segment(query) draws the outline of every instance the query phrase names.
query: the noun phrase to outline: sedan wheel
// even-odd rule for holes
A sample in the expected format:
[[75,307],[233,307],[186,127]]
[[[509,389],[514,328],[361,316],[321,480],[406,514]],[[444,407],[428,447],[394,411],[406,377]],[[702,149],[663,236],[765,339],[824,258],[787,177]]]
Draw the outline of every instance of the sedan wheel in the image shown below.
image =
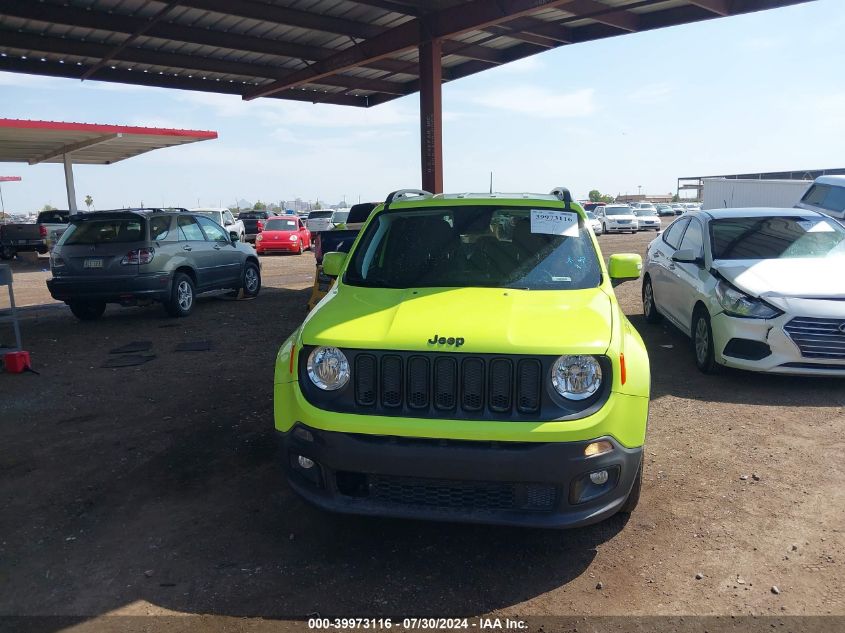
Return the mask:
[[644,316],[647,322],[652,323],[657,323],[662,320],[662,316],[656,307],[652,283],[650,277],[646,276],[644,280],[642,291],[642,299]]
[[693,318],[693,345],[695,354],[696,364],[699,370],[704,373],[711,374],[718,372],[719,366],[715,361],[714,349],[712,331],[709,316],[704,308],[699,308],[696,312]]

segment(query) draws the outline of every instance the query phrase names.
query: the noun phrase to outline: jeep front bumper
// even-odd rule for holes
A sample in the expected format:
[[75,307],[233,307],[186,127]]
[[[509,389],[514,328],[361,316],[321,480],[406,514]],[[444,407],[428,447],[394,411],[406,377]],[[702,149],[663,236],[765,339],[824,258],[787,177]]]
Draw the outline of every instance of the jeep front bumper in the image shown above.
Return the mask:
[[[612,451],[585,457],[585,448],[591,441],[561,442],[511,442],[450,440],[374,435],[328,431],[297,424],[289,433],[280,433],[283,459],[291,487],[304,498],[322,509],[345,513],[434,520],[552,528],[576,527],[598,522],[616,513],[629,495],[641,464],[642,447],[626,448],[611,437],[596,438],[610,443]],[[590,474],[606,472],[607,482],[596,484]]]

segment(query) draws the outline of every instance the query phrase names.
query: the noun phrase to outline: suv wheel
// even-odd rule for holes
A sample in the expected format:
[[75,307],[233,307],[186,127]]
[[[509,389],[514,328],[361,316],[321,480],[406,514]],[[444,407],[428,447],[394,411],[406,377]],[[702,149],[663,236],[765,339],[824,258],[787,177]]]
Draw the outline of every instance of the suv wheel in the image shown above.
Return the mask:
[[602,234],[607,233],[607,227],[605,223],[603,223],[602,226]]
[[261,280],[259,267],[253,262],[248,262],[245,264],[242,281],[243,297],[254,297],[259,294],[261,287]]
[[79,319],[85,321],[92,321],[100,318],[103,314],[106,308],[105,302],[99,301],[78,300],[69,302],[69,306],[72,313]]
[[195,288],[192,280],[186,273],[176,273],[173,279],[171,295],[165,306],[167,313],[174,317],[184,317],[189,315],[193,309],[195,297]]
[[653,288],[651,280],[649,276],[646,276],[643,283],[642,290],[642,300],[644,317],[648,323],[659,323],[662,319],[662,314],[657,310],[655,301]]
[[0,259],[7,260],[13,259],[16,254],[16,250],[13,247],[9,246],[3,246],[0,250]]
[[699,307],[695,312],[693,317],[692,332],[693,348],[697,367],[702,372],[708,374],[718,373],[719,367],[715,360],[712,330],[709,316],[706,309]]

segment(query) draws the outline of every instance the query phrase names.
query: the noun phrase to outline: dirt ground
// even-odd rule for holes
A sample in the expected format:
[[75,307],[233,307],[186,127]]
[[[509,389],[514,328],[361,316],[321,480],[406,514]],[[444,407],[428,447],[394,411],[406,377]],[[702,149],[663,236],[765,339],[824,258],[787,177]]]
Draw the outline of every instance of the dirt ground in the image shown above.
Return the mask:
[[[630,520],[616,518],[590,528],[558,532],[334,516],[312,508],[295,496],[283,480],[272,427],[271,389],[274,358],[279,345],[303,318],[313,270],[312,255],[263,258],[264,289],[256,301],[201,300],[191,318],[168,319],[161,308],[111,308],[99,323],[78,323],[63,306],[48,307],[43,260],[15,264],[19,303],[42,307],[25,309],[24,342],[40,375],[0,375],[0,614],[77,616],[183,614],[287,619],[320,616],[641,615],[845,615],[845,460],[845,389],[841,380],[788,378],[733,372],[708,377],[697,373],[687,339],[669,325],[647,325],[642,318],[638,282],[616,289],[623,307],[646,341],[652,362],[653,390],[642,499]],[[147,339],[157,359],[138,367],[103,369],[111,348]],[[643,252],[653,234],[600,237],[604,253]],[[210,351],[175,352],[177,343],[210,340]]]

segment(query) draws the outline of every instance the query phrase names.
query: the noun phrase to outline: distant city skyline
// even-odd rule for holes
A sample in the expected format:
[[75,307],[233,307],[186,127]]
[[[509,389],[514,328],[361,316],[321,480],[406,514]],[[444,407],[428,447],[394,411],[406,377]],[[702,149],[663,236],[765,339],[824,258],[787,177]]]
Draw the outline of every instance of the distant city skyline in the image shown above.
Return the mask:
[[[845,89],[834,78],[831,61],[845,58],[845,2],[821,0],[806,4],[566,46],[443,85],[445,191],[487,191],[492,170],[495,190],[544,192],[566,185],[579,200],[594,188],[608,195],[674,192],[678,176],[845,167]],[[217,140],[157,151],[108,166],[75,166],[78,205],[90,194],[97,209],[131,206],[229,206],[241,199],[271,201],[302,199],[330,202],[383,199],[390,190],[420,185],[418,95],[412,95],[368,109],[268,100],[245,102],[234,96],[0,73],[3,117],[217,130]],[[3,184],[6,211],[34,211],[46,204],[67,208],[62,165],[0,164],[0,175],[21,176],[23,181]]]

